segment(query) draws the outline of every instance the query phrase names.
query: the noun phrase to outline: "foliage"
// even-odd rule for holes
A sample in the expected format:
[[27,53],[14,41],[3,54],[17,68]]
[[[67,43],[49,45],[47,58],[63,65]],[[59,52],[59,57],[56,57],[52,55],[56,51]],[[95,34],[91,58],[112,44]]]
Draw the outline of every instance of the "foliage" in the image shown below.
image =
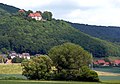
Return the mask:
[[0,8],[1,8],[9,13],[12,13],[10,14],[18,12],[19,8],[18,8],[11,6],[1,3],[0,4]]
[[95,71],[91,70],[86,66],[84,66],[80,68],[80,74],[82,75],[78,76],[79,79],[77,80],[86,81],[99,81],[98,75]]
[[28,10],[27,12],[26,10],[26,15],[27,17],[30,13],[34,13],[33,12],[32,10]]
[[63,69],[78,69],[83,66],[88,66],[91,62],[92,58],[90,54],[81,47],[78,45],[77,45],[70,43],[63,43],[65,44],[54,47],[50,50],[48,55],[49,55],[52,60],[53,60],[54,64],[59,71]]
[[110,26],[100,26],[90,25],[84,24],[72,23],[68,22],[70,25],[71,23],[71,27],[72,26],[77,29],[78,29],[83,32],[92,36],[105,40],[113,42],[117,43],[115,42],[118,42],[119,44],[120,40],[120,27]]
[[46,79],[47,80],[49,78],[52,64],[52,60],[47,56],[37,56],[39,57],[35,57],[32,59],[22,62],[23,72],[22,74],[28,78],[29,79],[38,79],[38,80],[42,79]]
[[9,16],[11,14],[6,11],[0,8],[0,17],[5,16]]
[[51,21],[52,19],[52,13],[47,11],[46,11],[42,13],[42,16],[44,20],[46,20]]
[[12,63],[20,63],[25,59],[23,58],[15,57],[12,59]]
[[57,69],[57,71],[55,75],[55,80],[67,80],[82,81],[99,81],[99,80],[98,76],[96,72],[92,71],[88,68],[88,66],[91,62],[91,55],[86,51],[78,45],[77,45],[70,43],[65,43],[65,44],[54,47],[49,51],[49,55],[51,59],[52,59],[54,64]]

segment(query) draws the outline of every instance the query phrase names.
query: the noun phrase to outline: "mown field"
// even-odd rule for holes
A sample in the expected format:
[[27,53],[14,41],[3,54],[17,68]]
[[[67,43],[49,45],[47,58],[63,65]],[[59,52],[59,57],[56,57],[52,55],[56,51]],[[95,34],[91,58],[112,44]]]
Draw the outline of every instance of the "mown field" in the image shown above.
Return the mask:
[[117,80],[113,81],[109,81],[95,82],[81,82],[67,81],[37,81],[31,80],[33,81],[23,80],[0,80],[0,84],[120,84],[120,81],[119,80],[115,81]]
[[[119,73],[120,75],[120,70],[119,70],[120,68],[98,68],[97,71],[98,69],[97,73],[99,74],[99,79],[100,77],[101,82],[97,83],[99,82],[81,82],[65,81],[30,81],[26,80],[26,77],[25,77],[21,75],[22,73],[22,68],[20,64],[0,64],[0,84],[120,84],[120,77]],[[8,79],[12,77],[19,78],[19,79],[23,79],[25,80],[5,80],[3,79]]]
[[22,69],[21,64],[0,64],[0,74],[22,74]]

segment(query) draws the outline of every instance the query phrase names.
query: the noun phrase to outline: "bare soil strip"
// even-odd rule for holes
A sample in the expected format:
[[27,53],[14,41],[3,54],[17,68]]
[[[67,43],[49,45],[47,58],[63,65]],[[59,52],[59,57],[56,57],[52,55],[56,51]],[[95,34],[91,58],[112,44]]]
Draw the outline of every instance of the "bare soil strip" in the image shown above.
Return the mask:
[[114,73],[106,72],[98,71],[94,71],[97,72],[99,76],[120,76],[120,74],[118,73]]

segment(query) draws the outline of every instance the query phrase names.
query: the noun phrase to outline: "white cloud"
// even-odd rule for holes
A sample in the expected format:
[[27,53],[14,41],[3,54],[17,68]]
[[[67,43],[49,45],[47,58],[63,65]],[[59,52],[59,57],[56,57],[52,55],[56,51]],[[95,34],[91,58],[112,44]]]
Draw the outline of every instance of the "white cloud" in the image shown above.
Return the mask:
[[108,26],[109,25],[116,26],[120,26],[120,0],[19,0],[21,1],[15,0],[0,0],[0,3],[3,3],[15,6],[21,8],[27,9],[28,11],[28,9],[39,10],[48,10],[52,12],[53,12],[54,17],[58,19],[63,19],[69,21],[78,23],[82,23],[96,25],[104,25]]

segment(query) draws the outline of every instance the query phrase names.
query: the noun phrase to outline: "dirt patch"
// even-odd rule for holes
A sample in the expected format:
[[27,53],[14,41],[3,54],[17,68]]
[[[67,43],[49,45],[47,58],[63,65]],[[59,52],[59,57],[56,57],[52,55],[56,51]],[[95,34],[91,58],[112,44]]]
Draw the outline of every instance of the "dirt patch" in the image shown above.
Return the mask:
[[106,72],[98,71],[94,71],[97,72],[99,76],[120,76],[120,74],[118,73],[114,73]]

